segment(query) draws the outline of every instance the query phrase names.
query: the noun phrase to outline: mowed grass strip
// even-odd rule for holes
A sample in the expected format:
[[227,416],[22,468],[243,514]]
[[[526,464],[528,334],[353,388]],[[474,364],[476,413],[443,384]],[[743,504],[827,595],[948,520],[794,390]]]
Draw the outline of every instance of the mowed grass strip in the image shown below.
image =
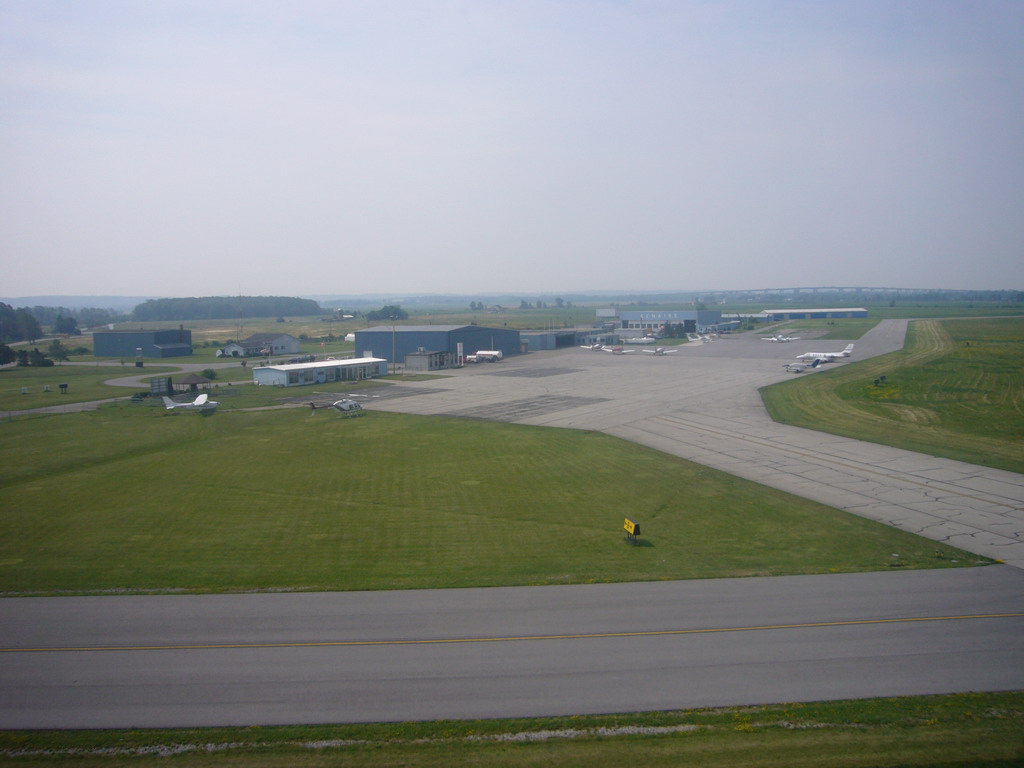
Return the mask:
[[792,379],[760,390],[766,406],[775,421],[1016,472],[1024,472],[1024,318],[956,320],[924,320],[912,322],[905,350]]
[[[976,556],[602,434],[478,421],[372,412],[360,419],[341,419],[335,412],[303,409],[219,413],[212,417],[150,409],[111,409],[0,425],[0,483],[6,503],[0,522],[0,592],[7,594],[263,590],[345,590],[550,584],[860,571],[899,567],[961,566],[986,561]],[[642,524],[639,546],[627,544],[622,524],[627,515]]]
[[781,766],[789,768],[908,766],[994,768],[1024,763],[1024,695],[1020,691],[874,699],[574,717],[406,723],[204,729],[57,731],[0,731],[0,758],[13,764],[104,766],[118,765],[145,766],[194,766],[303,767],[329,765],[362,766],[399,765],[420,768],[474,766],[696,766],[730,768]]

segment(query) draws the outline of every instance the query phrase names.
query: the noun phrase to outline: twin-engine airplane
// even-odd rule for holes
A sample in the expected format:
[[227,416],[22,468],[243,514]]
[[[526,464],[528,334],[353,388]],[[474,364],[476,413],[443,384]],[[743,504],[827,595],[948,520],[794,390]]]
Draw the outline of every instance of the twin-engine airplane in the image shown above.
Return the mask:
[[199,394],[193,402],[187,403],[177,403],[166,396],[162,398],[167,410],[172,410],[179,409],[197,411],[205,413],[210,413],[214,412],[219,404],[217,401],[210,400],[208,394]]
[[845,347],[841,352],[808,352],[796,356],[796,359],[805,361],[818,360],[821,362],[830,362],[840,358],[849,357],[854,347],[853,342]]

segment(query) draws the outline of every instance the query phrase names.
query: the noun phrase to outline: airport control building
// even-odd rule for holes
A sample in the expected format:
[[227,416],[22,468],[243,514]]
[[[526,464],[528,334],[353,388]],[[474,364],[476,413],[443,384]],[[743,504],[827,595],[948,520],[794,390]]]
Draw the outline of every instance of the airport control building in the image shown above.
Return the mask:
[[701,333],[719,330],[719,326],[722,322],[722,313],[718,310],[637,310],[621,311],[617,313],[620,328],[636,330],[646,332],[656,332],[663,326],[669,324],[681,324],[685,326],[685,331]]

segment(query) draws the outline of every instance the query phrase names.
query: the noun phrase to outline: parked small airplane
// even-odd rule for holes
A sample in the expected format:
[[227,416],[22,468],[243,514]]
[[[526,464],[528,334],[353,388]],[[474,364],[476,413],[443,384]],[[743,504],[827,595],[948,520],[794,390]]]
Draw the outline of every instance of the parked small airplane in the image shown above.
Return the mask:
[[581,349],[596,351],[603,351],[605,346],[604,344],[599,342],[594,344],[588,345],[581,345]]
[[842,357],[849,357],[855,345],[851,343],[845,347],[841,352],[808,352],[796,356],[796,359],[808,361],[813,360],[818,360],[822,362],[830,362]]
[[788,363],[783,366],[785,370],[792,373],[801,373],[808,369],[817,368],[823,361],[819,359],[816,359],[808,364],[800,363]]
[[781,334],[777,334],[777,335],[769,337],[761,337],[763,340],[775,343],[783,343],[798,340],[801,338],[799,337],[794,337],[786,336]]
[[630,344],[647,344],[655,342],[657,338],[650,336],[643,336],[645,337],[629,338],[625,339],[625,343]]
[[628,354],[633,352],[635,350],[627,350],[620,346],[606,346],[602,348],[603,351],[610,352],[614,354]]
[[642,349],[643,352],[652,354],[660,356],[674,353],[679,350],[673,349],[667,349],[664,347],[658,347],[654,349]]
[[177,409],[192,410],[208,413],[214,412],[219,404],[219,402],[210,400],[208,394],[199,394],[193,402],[187,403],[176,403],[168,397],[162,397],[167,410],[173,410]]

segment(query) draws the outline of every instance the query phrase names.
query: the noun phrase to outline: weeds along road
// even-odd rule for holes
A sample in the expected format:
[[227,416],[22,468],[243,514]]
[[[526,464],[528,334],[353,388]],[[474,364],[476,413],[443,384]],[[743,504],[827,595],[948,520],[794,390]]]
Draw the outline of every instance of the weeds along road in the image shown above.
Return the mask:
[[[757,389],[792,376],[781,367],[801,352],[840,350],[845,344],[809,339],[780,344],[767,343],[749,335],[733,335],[708,343],[684,344],[674,355],[658,356],[637,352],[619,355],[581,349],[536,353],[455,371],[450,378],[400,385],[403,397],[381,396],[366,402],[367,407],[411,413],[455,415],[546,426],[603,431],[704,465],[1024,568],[1024,476],[772,422],[763,405]],[[840,366],[901,349],[908,324],[906,320],[885,320],[857,342],[852,357],[827,365]],[[422,396],[408,396],[418,388]]]

